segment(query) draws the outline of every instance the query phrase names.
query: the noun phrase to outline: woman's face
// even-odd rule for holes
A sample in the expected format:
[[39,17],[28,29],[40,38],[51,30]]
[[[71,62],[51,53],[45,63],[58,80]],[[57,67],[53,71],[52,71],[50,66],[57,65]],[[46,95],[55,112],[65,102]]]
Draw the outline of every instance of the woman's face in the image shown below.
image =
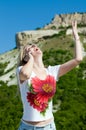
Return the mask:
[[26,55],[27,54],[31,53],[35,58],[37,55],[42,55],[42,52],[38,46],[34,44],[26,46],[25,51]]

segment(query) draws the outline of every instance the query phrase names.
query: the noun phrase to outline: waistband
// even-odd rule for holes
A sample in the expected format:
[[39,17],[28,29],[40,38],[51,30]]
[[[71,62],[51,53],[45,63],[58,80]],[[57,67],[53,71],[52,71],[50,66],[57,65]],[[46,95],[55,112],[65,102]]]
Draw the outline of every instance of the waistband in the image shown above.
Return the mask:
[[50,122],[49,123],[44,125],[45,124],[41,125],[33,125],[24,121],[25,120],[21,119],[21,122],[29,126],[41,127],[45,127],[51,125],[54,121],[54,119],[50,120],[52,121]]

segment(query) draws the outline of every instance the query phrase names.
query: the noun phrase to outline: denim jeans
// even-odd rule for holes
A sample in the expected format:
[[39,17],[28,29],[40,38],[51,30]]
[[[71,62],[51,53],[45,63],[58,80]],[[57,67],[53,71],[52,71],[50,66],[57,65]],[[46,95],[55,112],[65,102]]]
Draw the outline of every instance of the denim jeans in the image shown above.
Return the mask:
[[44,126],[35,126],[27,123],[21,120],[20,125],[18,129],[19,130],[56,130],[55,124],[53,120],[51,123]]

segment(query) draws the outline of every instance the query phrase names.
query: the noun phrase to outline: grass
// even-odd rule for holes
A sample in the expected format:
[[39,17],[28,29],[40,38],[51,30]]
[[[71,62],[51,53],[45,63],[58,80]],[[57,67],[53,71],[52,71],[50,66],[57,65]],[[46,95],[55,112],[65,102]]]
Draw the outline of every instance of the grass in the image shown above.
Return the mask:
[[74,51],[74,42],[71,37],[72,36],[60,36],[56,37],[58,36],[51,38],[49,40],[49,38],[43,41],[41,44],[43,44],[42,47],[42,51],[47,51],[51,49],[52,48],[56,50],[58,49],[67,50],[71,50],[69,51],[73,53]]

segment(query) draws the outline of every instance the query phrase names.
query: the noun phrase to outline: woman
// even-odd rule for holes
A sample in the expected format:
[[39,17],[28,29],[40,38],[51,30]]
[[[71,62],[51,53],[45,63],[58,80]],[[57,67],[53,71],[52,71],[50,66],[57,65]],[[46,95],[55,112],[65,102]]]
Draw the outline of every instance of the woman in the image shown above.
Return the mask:
[[79,36],[77,32],[77,22],[75,21],[76,22],[72,22],[72,25],[73,35],[75,39],[75,51],[76,53],[75,58],[65,63],[60,65],[50,66],[47,68],[45,68],[42,59],[42,51],[34,44],[30,45],[26,45],[23,49],[23,51],[21,59],[21,66],[18,67],[17,71],[17,75],[20,89],[21,97],[23,105],[23,114],[20,125],[18,130],[56,130],[55,126],[54,119],[52,112],[52,99],[55,93],[56,89],[56,80],[58,80],[58,78],[62,76],[71,70],[79,64],[82,60],[82,54],[80,41]]

